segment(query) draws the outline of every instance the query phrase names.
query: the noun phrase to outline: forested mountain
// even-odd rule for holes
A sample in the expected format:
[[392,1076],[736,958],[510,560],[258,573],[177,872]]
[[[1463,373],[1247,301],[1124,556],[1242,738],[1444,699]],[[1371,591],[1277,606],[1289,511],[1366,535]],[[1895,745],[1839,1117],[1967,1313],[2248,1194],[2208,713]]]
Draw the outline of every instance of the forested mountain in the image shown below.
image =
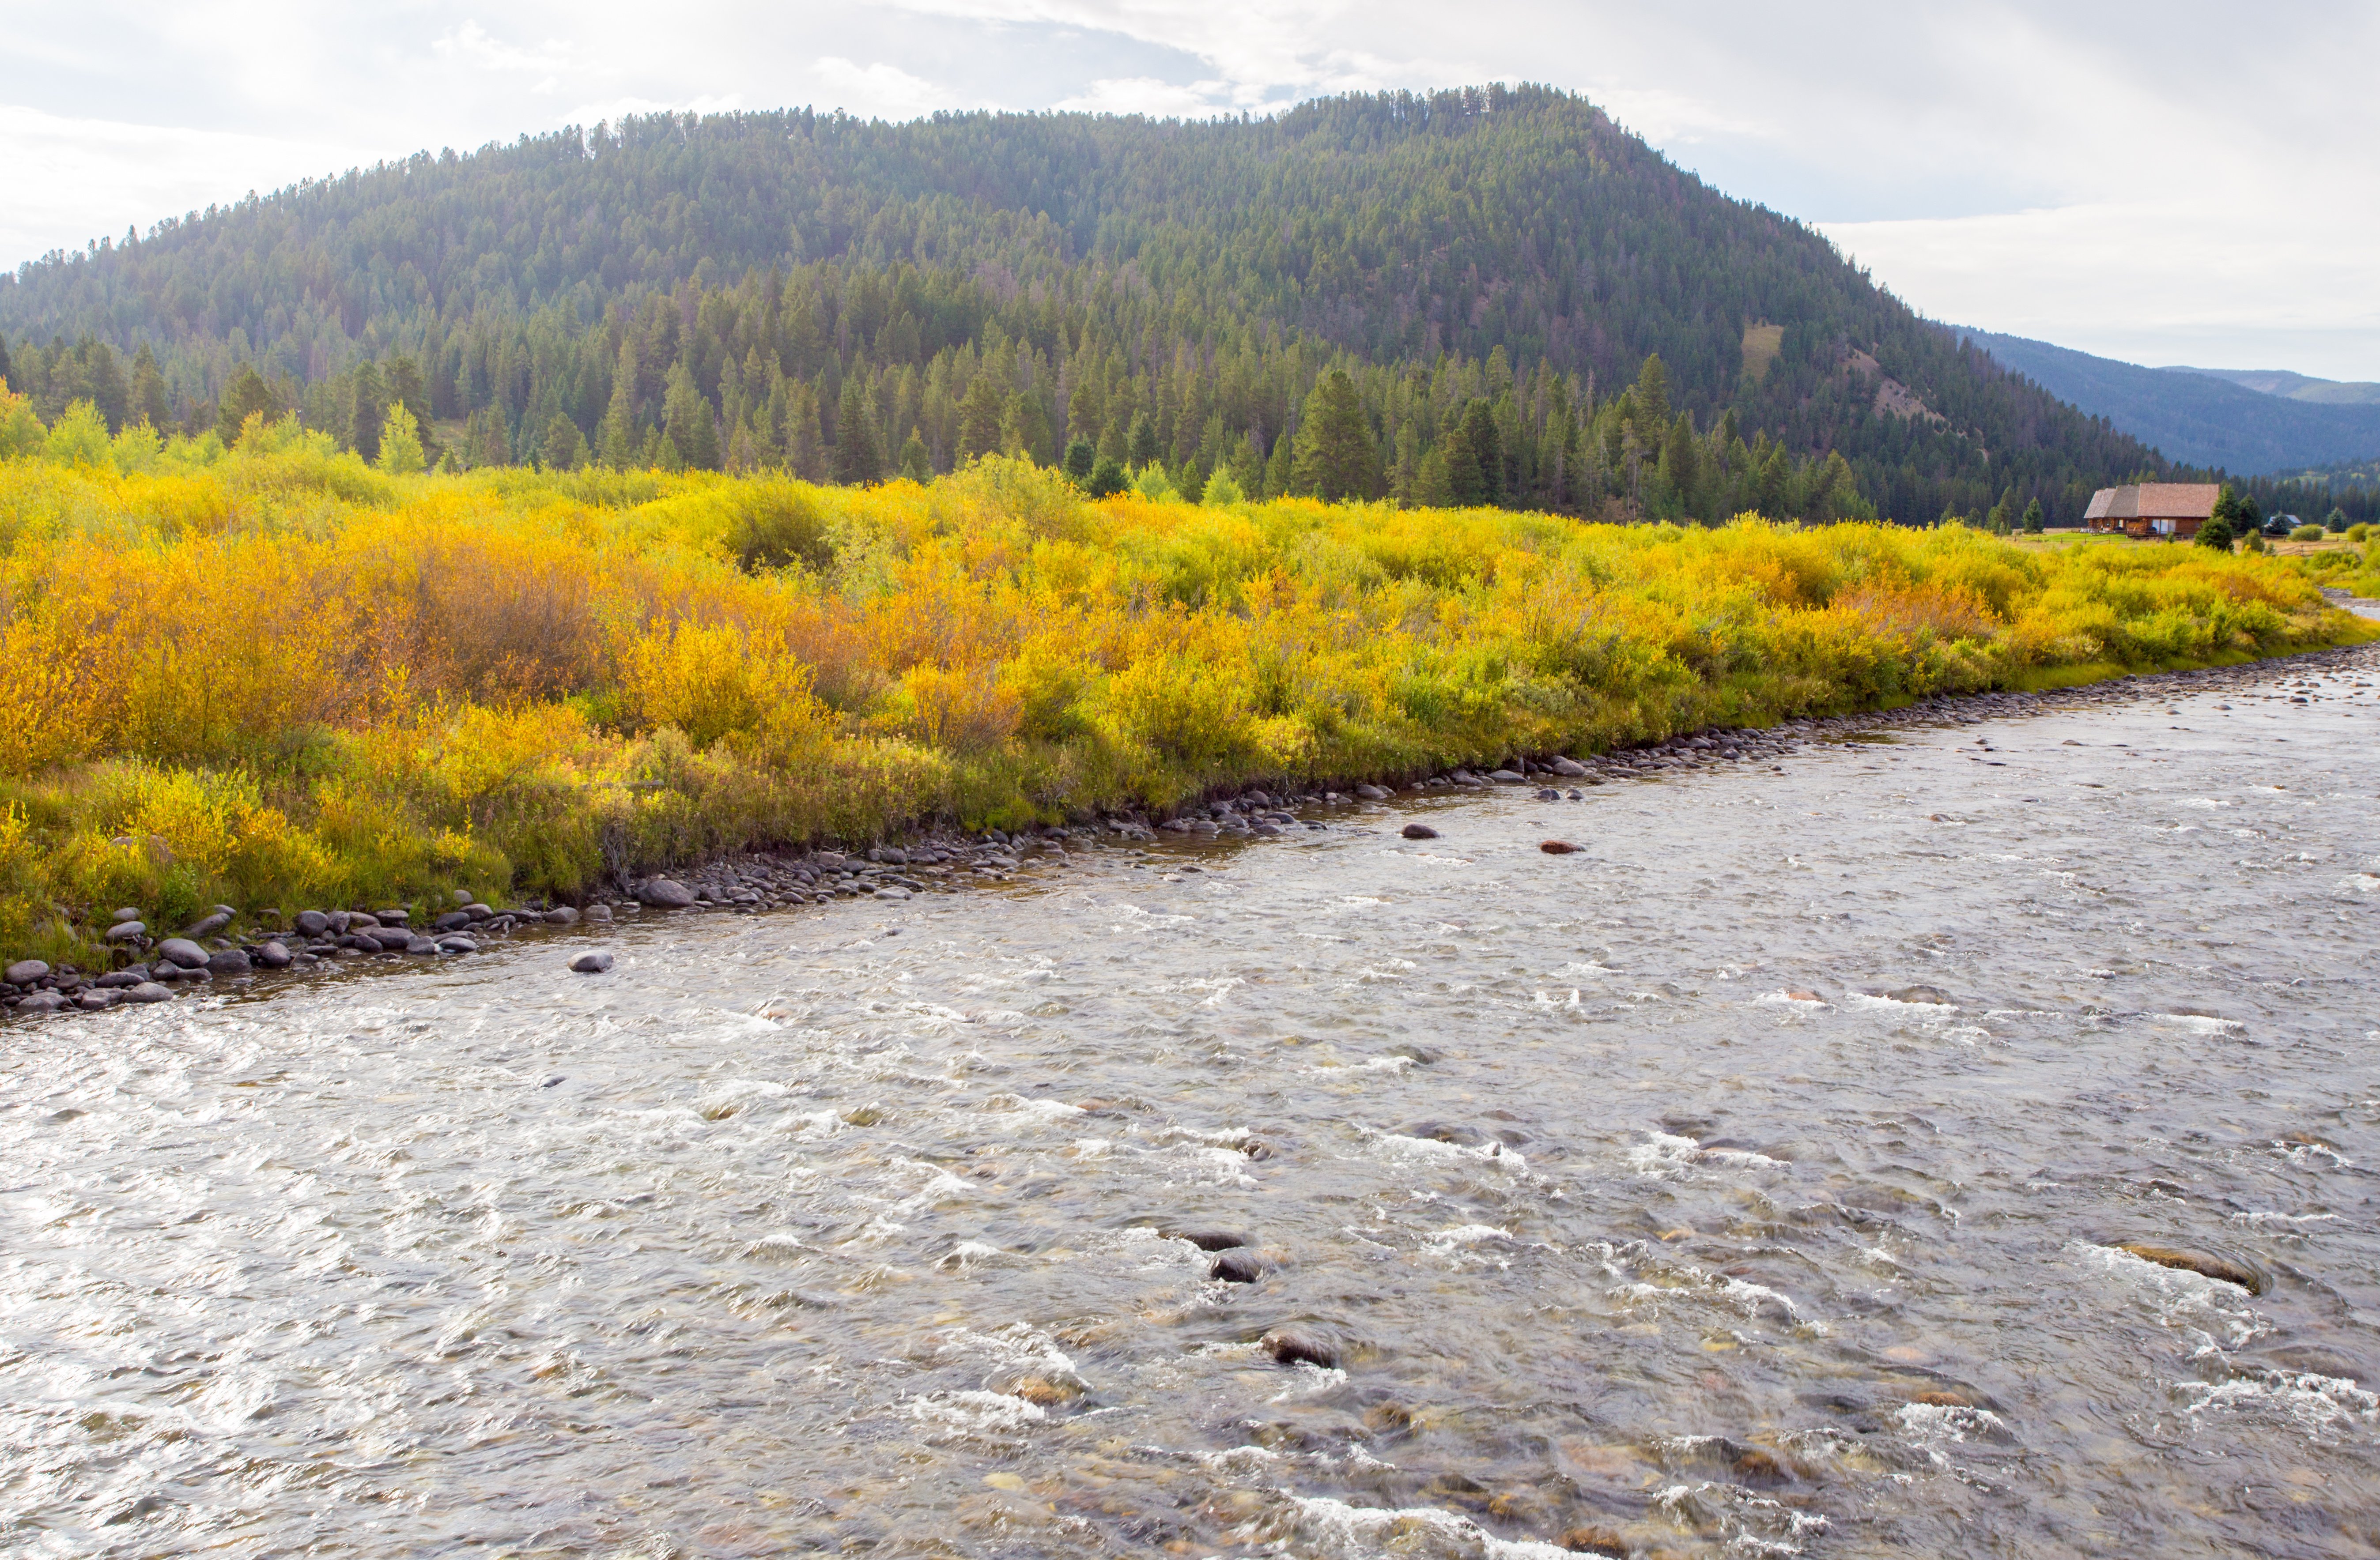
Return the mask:
[[1755,503],[1779,514],[2011,514],[2037,496],[2054,519],[2076,516],[2095,486],[2175,469],[2140,441],[2074,410],[1885,294],[1808,227],[1706,188],[1574,95],[1502,88],[1326,99],[1267,119],[1184,124],[1075,115],[943,115],[899,127],[808,112],[648,117],[365,169],[188,216],[27,266],[0,284],[7,376],[48,418],[87,395],[107,418],[237,430],[248,412],[290,407],[370,453],[390,403],[404,403],[455,463],[783,465],[821,479],[942,469],[989,447],[1054,460],[1076,439],[1125,467],[1157,466],[1185,489],[1221,466],[1253,492],[1300,487],[1291,435],[1331,368],[1349,371],[1351,440],[1337,481],[1396,496],[1707,517]]
[[[2277,373],[2249,374],[2136,366],[2023,338],[1971,331],[1961,333],[2002,364],[2180,461],[2247,476],[2283,472],[2380,455],[2380,405],[2358,404],[2355,393],[2365,388]],[[2288,392],[2308,388],[2316,393],[2301,397]]]

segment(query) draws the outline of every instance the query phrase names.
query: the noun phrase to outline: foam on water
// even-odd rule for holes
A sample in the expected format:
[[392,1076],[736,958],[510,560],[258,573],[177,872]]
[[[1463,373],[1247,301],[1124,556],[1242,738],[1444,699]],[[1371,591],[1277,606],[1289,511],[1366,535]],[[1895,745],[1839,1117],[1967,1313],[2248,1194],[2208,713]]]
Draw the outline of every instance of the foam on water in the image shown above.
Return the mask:
[[[1969,764],[1974,728],[1902,724],[1889,748],[1850,745],[1664,786],[1606,785],[1562,813],[1508,792],[1333,810],[1294,843],[1091,846],[1029,895],[920,895],[890,937],[876,902],[759,916],[643,916],[607,934],[619,963],[595,982],[563,969],[575,933],[496,945],[479,958],[8,1030],[0,1055],[0,1443],[12,1452],[0,1548],[37,1554],[663,1554],[1495,1555],[1549,1560],[1567,1531],[1680,1555],[2070,1553],[2317,1554],[2379,1505],[2380,1234],[2362,1214],[2380,1131],[2372,1055],[2368,755],[2380,709],[2200,704],[2184,746],[2160,696],[1990,728],[2027,771]],[[2274,1278],[2261,1296],[2118,1250],[2132,1241],[2229,1252]],[[1387,841],[1411,808],[1445,835],[1434,857]],[[1555,830],[1595,840],[1592,877],[1536,847]],[[1876,996],[1922,983],[1959,996],[1957,1007]]]

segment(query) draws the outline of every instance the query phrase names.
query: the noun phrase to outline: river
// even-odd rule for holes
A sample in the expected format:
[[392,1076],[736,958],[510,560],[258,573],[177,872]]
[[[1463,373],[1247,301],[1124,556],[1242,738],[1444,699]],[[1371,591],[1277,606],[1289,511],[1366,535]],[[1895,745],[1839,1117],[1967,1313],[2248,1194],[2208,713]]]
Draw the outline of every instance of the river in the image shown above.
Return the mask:
[[[610,935],[610,974],[566,973],[578,937],[523,941],[480,957],[0,1030],[0,1548],[20,1554],[610,1555],[2368,1555],[2380,1546],[2380,1129],[2374,654],[2243,682],[1811,746],[1779,763],[1606,785],[1555,804],[1521,790],[1397,801],[1276,840],[1087,848],[1000,889],[759,914],[650,916]],[[2127,1253],[2130,1240],[2224,1256],[2263,1292]],[[1255,1282],[1220,1282],[1184,1230],[1242,1233]]]

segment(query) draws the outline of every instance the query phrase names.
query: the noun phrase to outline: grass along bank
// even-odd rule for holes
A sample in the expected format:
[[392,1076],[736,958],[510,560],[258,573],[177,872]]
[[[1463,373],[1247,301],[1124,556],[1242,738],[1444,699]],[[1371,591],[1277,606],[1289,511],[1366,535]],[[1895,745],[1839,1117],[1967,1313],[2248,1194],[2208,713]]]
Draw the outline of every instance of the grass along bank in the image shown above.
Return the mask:
[[2374,627],[2329,609],[2299,566],[2187,547],[2014,546],[1961,527],[1609,526],[1499,510],[1421,511],[1293,501],[1218,507],[1081,498],[1056,474],[999,458],[929,484],[822,489],[778,477],[504,471],[391,478],[290,425],[200,465],[137,471],[32,457],[0,467],[0,952],[95,966],[115,906],[177,928],[209,909],[419,903],[469,889],[492,903],[585,898],[602,885],[736,850],[1042,823],[1128,807],[1154,816],[1218,792],[1384,780],[1959,693],[2053,684],[2067,676],[2220,662],[2369,638]]

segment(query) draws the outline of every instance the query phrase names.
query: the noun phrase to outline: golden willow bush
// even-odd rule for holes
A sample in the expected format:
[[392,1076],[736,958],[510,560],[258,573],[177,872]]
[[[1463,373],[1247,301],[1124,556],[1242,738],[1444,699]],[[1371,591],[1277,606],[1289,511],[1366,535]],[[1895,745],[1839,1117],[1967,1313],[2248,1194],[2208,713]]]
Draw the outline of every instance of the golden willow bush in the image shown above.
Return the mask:
[[2191,548],[2093,543],[2028,550],[1965,529],[1606,526],[1513,512],[1079,500],[1056,474],[997,458],[927,486],[824,489],[781,478],[497,470],[445,478],[378,472],[290,425],[238,447],[29,452],[0,465],[0,948],[73,954],[71,923],[127,903],[169,925],[219,898],[243,906],[373,903],[452,889],[557,896],[718,850],[831,838],[860,841],[933,823],[1013,826],[1128,804],[1160,810],[1221,786],[1411,776],[1457,764],[1642,742],[1690,728],[2294,649],[2362,635],[2286,563]]

